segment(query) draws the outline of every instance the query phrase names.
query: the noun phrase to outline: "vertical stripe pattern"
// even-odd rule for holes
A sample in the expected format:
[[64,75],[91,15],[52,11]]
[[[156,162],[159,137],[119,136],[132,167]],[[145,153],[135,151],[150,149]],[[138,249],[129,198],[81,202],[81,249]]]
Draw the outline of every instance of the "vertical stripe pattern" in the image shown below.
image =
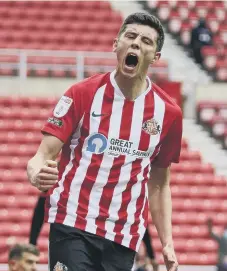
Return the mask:
[[154,119],[159,124],[161,131],[164,122],[165,110],[165,103],[151,88],[151,82],[149,88],[134,101],[130,101],[125,98],[117,87],[112,74],[112,80],[106,80],[105,84],[95,91],[89,108],[85,113],[72,137],[69,147],[70,157],[58,183],[51,193],[49,201],[48,221],[60,223],[98,235],[121,244],[134,250],[138,250],[141,241],[147,224],[148,204],[148,192],[147,185],[150,169],[150,164],[157,154],[160,140],[160,133],[150,134],[143,128],[147,121]]

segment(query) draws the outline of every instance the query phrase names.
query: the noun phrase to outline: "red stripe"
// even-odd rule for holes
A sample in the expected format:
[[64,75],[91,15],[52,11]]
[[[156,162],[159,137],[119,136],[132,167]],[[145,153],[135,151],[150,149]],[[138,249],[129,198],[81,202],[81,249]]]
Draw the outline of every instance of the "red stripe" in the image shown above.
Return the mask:
[[[78,201],[79,203],[77,211],[77,217],[75,223],[75,227],[80,229],[85,230],[86,226],[86,216],[87,216],[90,197],[90,194],[93,186],[96,180],[100,167],[103,158],[103,154],[93,154],[92,157],[91,162],[88,168],[85,179],[82,184]],[[112,112],[113,98],[113,94],[112,96],[112,100],[109,99],[109,95],[108,94],[109,90],[111,91],[112,87],[108,86],[109,87],[106,87],[103,99],[102,108],[101,113],[102,111],[103,116],[101,116],[101,119],[99,127],[98,132],[104,134],[107,138],[108,136],[109,127],[110,119],[110,115],[106,115],[107,112]]]
[[102,161],[103,155],[104,154],[93,154],[92,156],[91,163],[88,169],[86,174],[86,178],[83,182],[81,186],[78,202],[79,202],[78,207],[76,212],[77,214],[75,225],[76,228],[80,228],[81,230],[85,230],[86,226],[86,221],[85,219],[88,212],[88,208],[90,195],[91,191],[97,177],[100,165]]
[[[104,237],[106,233],[105,227],[105,223],[107,219],[109,216],[108,212],[112,199],[114,191],[115,188],[118,183],[120,174],[121,167],[122,167],[125,161],[125,155],[120,155],[120,156],[114,159],[113,165],[109,173],[109,176],[111,176],[111,179],[108,179],[108,183],[104,186],[102,194],[99,205],[99,215],[96,219],[96,223],[97,227],[96,234]],[[129,140],[130,136],[131,127],[132,119],[133,112],[134,102],[125,100],[123,107],[122,113],[122,117],[121,121],[119,139]],[[124,128],[127,127],[127,129]]]
[[[138,181],[137,176],[140,173],[141,169],[141,161],[137,160],[132,163],[132,165],[131,174],[129,182],[128,182],[125,190],[122,194],[122,201],[121,206],[118,212],[118,219],[115,223],[115,226],[113,231],[116,233],[114,241],[118,243],[121,243],[123,239],[123,235],[121,232],[127,220],[127,209],[129,204],[131,200],[131,190],[134,184]],[[135,170],[138,166],[139,163],[139,169],[137,173],[135,173]],[[133,179],[132,174],[136,176]]]
[[73,166],[71,170],[66,174],[65,179],[63,183],[63,188],[64,186],[62,193],[60,194],[60,198],[57,204],[58,210],[57,208],[57,213],[55,221],[57,223],[63,223],[64,220],[67,214],[67,209],[66,209],[69,196],[69,193],[72,182],[77,170],[79,166],[79,162],[82,156],[82,147],[84,143],[86,136],[86,132],[83,127],[89,127],[89,116],[86,116],[86,113],[85,115],[81,129],[81,136],[78,144],[74,151],[75,155],[75,156],[72,162]]

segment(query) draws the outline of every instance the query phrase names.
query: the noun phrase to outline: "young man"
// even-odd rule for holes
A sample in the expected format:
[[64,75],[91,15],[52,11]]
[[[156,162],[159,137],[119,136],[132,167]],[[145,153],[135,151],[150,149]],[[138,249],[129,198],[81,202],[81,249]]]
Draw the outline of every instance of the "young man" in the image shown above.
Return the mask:
[[9,271],[37,271],[37,264],[39,260],[39,251],[34,245],[30,244],[16,244],[10,249],[9,256],[8,264],[9,268]]
[[[171,223],[171,196],[169,182],[169,167],[172,162],[178,162],[181,146],[182,124],[182,114],[179,108],[159,87],[152,83],[146,75],[150,65],[158,61],[164,40],[164,32],[161,24],[156,17],[143,13],[135,13],[126,18],[113,45],[113,50],[116,54],[118,62],[116,70],[111,73],[94,76],[72,86],[59,101],[43,129],[44,137],[36,154],[28,163],[28,176],[31,183],[42,191],[48,190],[49,196],[46,200],[46,219],[51,225],[49,241],[50,270],[54,269],[57,263],[61,263],[68,271],[78,271],[82,270],[91,271],[110,271],[131,270],[135,254],[139,247],[147,225],[149,204],[153,222],[157,229],[163,248],[163,254],[168,271],[176,271],[178,265],[173,246]],[[55,160],[62,149],[59,171]]]

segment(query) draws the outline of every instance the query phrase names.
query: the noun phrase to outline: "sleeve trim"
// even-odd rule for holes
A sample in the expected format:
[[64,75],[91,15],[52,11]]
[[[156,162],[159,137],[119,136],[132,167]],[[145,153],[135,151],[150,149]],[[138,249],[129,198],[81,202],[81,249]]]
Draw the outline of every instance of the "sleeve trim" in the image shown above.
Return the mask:
[[56,133],[56,131],[50,127],[45,127],[41,130],[42,134],[43,134],[47,133],[56,137],[62,141],[64,143],[66,143],[66,139],[67,140],[62,134]]

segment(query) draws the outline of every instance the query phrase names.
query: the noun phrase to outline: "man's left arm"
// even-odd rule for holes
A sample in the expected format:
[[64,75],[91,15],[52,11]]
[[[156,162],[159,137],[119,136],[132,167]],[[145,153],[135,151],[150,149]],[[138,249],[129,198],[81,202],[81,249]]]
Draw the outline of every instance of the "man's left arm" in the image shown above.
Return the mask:
[[151,178],[148,183],[149,199],[150,210],[152,218],[152,222],[153,222],[157,230],[163,249],[163,254],[166,266],[168,271],[173,271],[177,270],[178,263],[176,257],[174,250],[173,244],[172,231],[172,206],[170,186],[170,177],[169,168],[161,168],[154,166],[152,166],[151,174]]
[[182,114],[180,109],[177,107],[175,118],[171,124],[166,135],[161,144],[159,152],[157,156],[153,162],[151,168],[151,172],[150,179],[148,183],[150,212],[151,210],[152,220],[155,225],[158,232],[159,237],[163,247],[163,254],[166,266],[168,271],[176,271],[178,266],[177,260],[175,254],[173,245],[172,230],[172,205],[170,185],[170,167],[171,163],[178,163],[180,155],[182,134]]

